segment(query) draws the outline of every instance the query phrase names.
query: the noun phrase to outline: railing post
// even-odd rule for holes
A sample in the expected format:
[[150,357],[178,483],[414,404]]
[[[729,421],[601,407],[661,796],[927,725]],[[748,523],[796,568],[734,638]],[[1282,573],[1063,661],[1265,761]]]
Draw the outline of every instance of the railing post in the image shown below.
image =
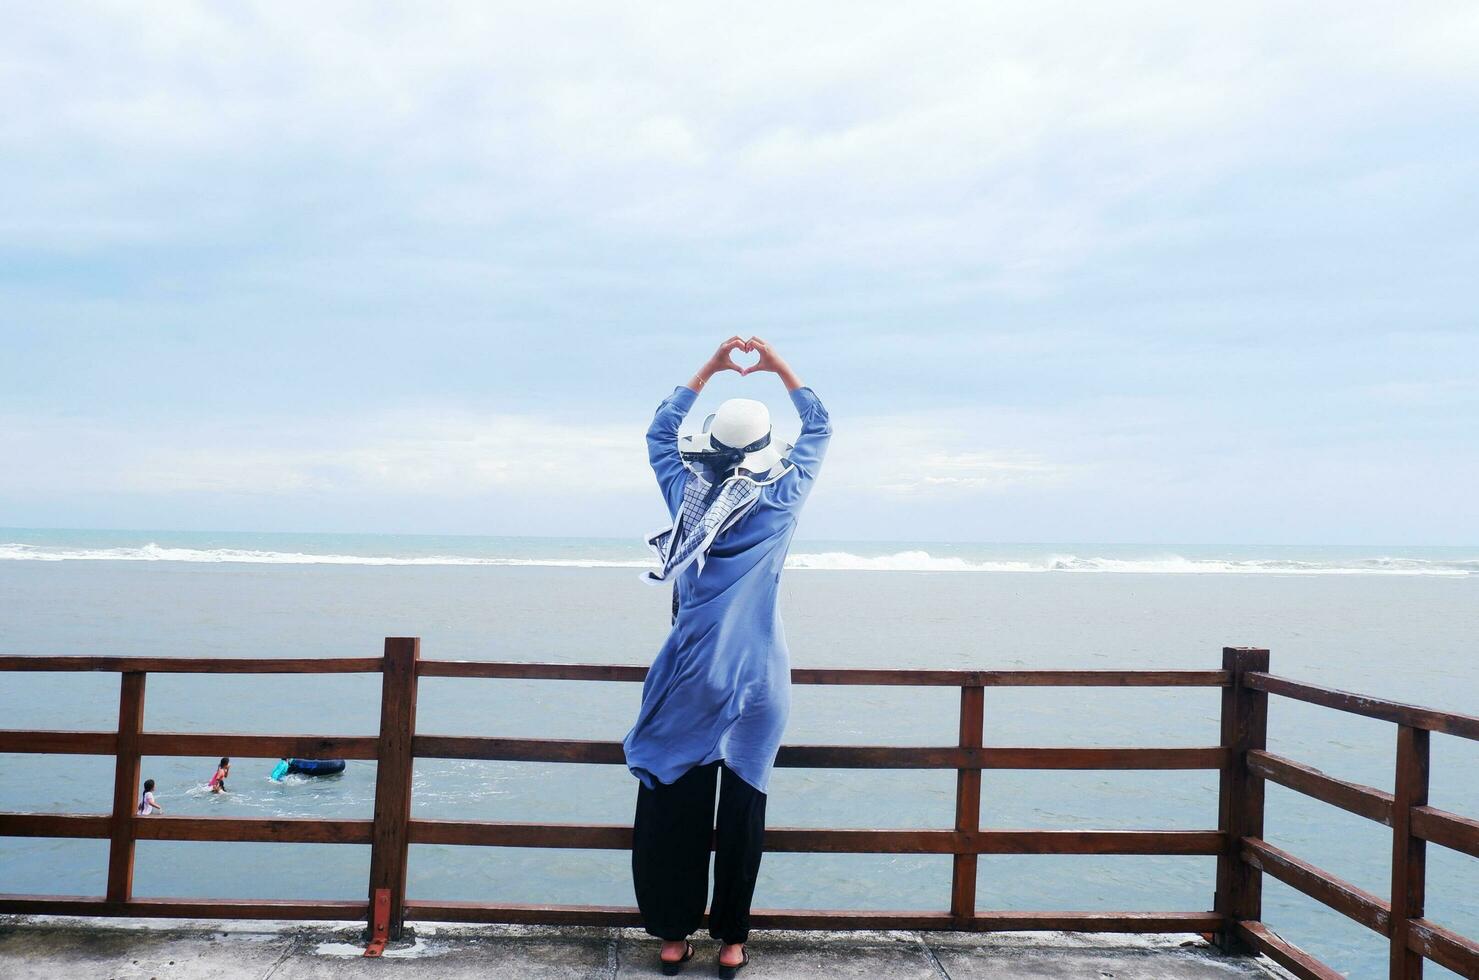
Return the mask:
[[146,673],[122,671],[117,739],[115,758],[114,797],[110,825],[110,845],[106,897],[108,903],[124,903],[131,900],[135,849],[134,820],[139,794],[141,763],[139,738],[143,726]]
[[1270,663],[1269,650],[1252,648],[1223,648],[1223,668],[1231,673],[1230,685],[1222,690],[1221,711],[1221,744],[1229,753],[1219,780],[1219,829],[1224,833],[1224,849],[1218,858],[1214,910],[1223,917],[1223,928],[1216,936],[1216,943],[1224,952],[1237,953],[1250,951],[1237,932],[1238,922],[1260,920],[1262,873],[1241,859],[1243,837],[1263,837],[1264,809],[1264,783],[1247,766],[1247,751],[1266,749],[1268,694],[1245,686],[1244,675],[1251,671],[1268,672]]
[[[955,853],[953,859],[950,913],[956,929],[966,929],[976,914],[976,891],[978,854]],[[957,772],[955,831],[973,836],[980,828],[981,799],[981,770],[977,768],[960,768]],[[984,688],[978,685],[961,687],[958,745],[963,748],[980,748],[983,744]]]
[[1411,808],[1427,804],[1429,780],[1429,731],[1399,724],[1398,731],[1392,820],[1393,838],[1391,901],[1390,979],[1395,980],[1422,980],[1424,957],[1408,948],[1409,922],[1423,917],[1425,898],[1425,841],[1411,833]]
[[408,826],[410,817],[419,649],[419,638],[386,638],[384,648],[380,734],[377,749],[377,772],[368,901],[372,919],[370,926],[373,931],[376,890],[389,890],[389,934],[392,939],[400,938],[404,915],[408,845]]

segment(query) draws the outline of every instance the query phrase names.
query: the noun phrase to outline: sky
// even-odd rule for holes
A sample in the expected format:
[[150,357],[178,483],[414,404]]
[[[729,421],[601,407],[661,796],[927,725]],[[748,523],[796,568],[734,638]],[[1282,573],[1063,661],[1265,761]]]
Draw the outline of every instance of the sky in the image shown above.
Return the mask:
[[[730,334],[767,338],[830,409],[836,434],[799,537],[952,541],[1466,545],[1479,543],[1479,125],[1479,4],[931,3],[691,4],[0,3],[0,526],[642,536],[665,518],[642,440],[654,408]],[[720,376],[702,393],[691,424],[730,396],[766,400],[782,437],[796,433],[795,412],[774,375]]]

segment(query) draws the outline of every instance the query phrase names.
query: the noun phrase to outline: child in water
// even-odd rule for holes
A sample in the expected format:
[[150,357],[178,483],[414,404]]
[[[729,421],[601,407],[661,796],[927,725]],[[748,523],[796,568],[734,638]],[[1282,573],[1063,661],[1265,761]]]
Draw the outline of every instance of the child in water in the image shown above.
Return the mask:
[[229,775],[230,763],[229,757],[223,757],[220,761],[217,769],[211,778],[209,788],[211,793],[223,793],[228,792],[225,781]]
[[137,816],[148,816],[154,811],[163,812],[163,807],[156,802],[154,796],[155,780],[149,779],[143,783],[143,792],[137,810]]

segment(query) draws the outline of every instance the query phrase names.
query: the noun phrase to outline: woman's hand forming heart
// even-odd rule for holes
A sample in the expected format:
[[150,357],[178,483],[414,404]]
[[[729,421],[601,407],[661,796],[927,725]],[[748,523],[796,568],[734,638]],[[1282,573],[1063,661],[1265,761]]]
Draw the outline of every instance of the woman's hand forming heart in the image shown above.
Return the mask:
[[789,391],[803,386],[800,380],[770,344],[761,338],[752,336],[747,343],[747,349],[758,352],[759,356],[757,363],[740,371],[742,375],[763,371],[774,373],[782,380]]
[[732,358],[732,351],[749,351],[749,342],[735,335],[720,344],[716,351],[700,368],[689,382],[688,387],[698,392],[714,374],[728,370],[744,375],[746,369],[737,364]]
[[[801,381],[769,343],[758,337],[752,337],[746,340],[736,335],[721,343],[715,352],[700,368],[690,381],[687,386],[696,392],[700,391],[712,376],[723,371],[734,371],[742,376],[761,371],[775,373],[791,391],[803,386]],[[757,352],[760,357],[755,364],[743,367],[733,360],[734,351]]]

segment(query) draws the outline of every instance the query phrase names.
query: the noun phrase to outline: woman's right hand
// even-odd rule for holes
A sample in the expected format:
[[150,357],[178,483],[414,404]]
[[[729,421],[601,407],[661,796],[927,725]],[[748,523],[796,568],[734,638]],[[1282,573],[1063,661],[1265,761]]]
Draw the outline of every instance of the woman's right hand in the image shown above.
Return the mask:
[[745,351],[750,351],[749,342],[736,335],[721,343],[718,348],[701,370],[709,376],[724,370],[732,370],[743,375],[744,369],[733,361],[731,352],[736,350]]
[[731,370],[742,375],[746,372],[742,367],[733,361],[731,354],[736,350],[746,351],[750,349],[748,341],[736,335],[721,343],[713,355],[702,365],[689,384],[690,388],[697,391],[715,374],[727,370]]

